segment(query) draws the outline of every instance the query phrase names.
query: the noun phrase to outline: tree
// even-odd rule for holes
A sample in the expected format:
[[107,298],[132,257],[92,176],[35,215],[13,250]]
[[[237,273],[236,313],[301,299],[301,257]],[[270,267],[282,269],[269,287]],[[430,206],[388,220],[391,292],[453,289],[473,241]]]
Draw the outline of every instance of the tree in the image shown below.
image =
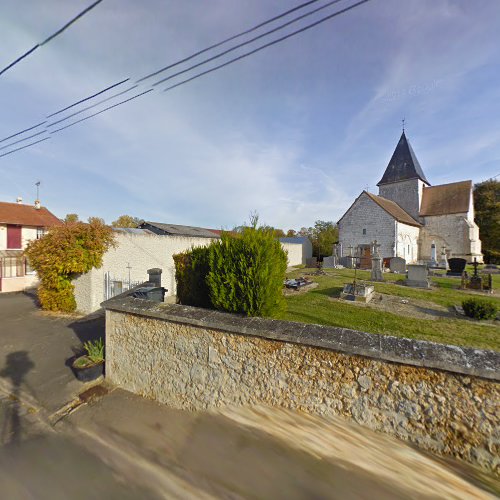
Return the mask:
[[289,229],[286,234],[286,237],[295,237],[297,236],[297,232],[295,230],[291,229]]
[[71,213],[67,214],[64,220],[64,222],[68,224],[70,223],[74,223],[79,221],[79,216],[75,213]]
[[314,226],[315,227],[302,227],[298,234],[301,236],[306,236],[311,240],[313,248],[313,255],[319,258],[332,255],[333,246],[338,240],[338,229],[334,223],[329,221],[316,220]]
[[38,289],[38,296],[43,309],[54,311],[70,312],[76,310],[76,303],[73,292],[74,288],[72,281],[78,274],[86,273],[93,268],[99,268],[102,264],[102,259],[105,252],[114,245],[114,234],[110,227],[105,225],[96,217],[88,223],[76,222],[51,228],[42,238],[30,241],[27,246],[25,253],[32,267],[37,273],[41,283]]
[[88,223],[91,224],[98,224],[105,225],[105,222],[103,218],[94,216],[92,216],[88,218]]
[[486,263],[500,263],[500,182],[492,179],[475,185],[474,190],[475,221],[479,227],[480,237],[482,244],[482,249]]
[[127,215],[120,215],[117,220],[112,222],[110,226],[117,228],[137,228],[140,224],[142,221],[140,218],[134,217]]

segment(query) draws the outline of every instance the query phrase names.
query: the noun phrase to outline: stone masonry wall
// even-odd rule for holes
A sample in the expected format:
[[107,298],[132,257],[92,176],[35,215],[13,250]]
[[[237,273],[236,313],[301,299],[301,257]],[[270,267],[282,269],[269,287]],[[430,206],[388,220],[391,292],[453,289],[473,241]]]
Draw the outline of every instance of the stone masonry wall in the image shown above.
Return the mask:
[[138,299],[126,298],[106,303],[106,377],[113,383],[133,392],[180,409],[200,410],[229,405],[267,404],[324,415],[339,415],[375,430],[385,432],[437,453],[452,455],[500,473],[500,353],[455,347],[336,328],[255,318],[247,318],[184,306],[160,304]]

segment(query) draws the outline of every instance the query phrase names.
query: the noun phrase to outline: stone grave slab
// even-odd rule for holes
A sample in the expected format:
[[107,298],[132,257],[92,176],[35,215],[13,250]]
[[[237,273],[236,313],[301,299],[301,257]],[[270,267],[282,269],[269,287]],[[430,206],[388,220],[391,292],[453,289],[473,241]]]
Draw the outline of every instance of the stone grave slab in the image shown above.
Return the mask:
[[390,263],[389,267],[391,272],[404,274],[406,271],[406,261],[404,258],[398,257],[394,257],[390,259]]
[[414,265],[408,265],[408,276],[406,281],[406,285],[411,287],[422,288],[430,288],[428,277],[428,273],[427,266],[423,265]]

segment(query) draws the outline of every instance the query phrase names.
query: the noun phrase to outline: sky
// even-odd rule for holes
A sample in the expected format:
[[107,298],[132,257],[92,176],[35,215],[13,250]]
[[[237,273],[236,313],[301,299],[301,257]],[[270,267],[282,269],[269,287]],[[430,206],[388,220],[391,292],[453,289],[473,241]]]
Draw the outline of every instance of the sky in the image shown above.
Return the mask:
[[[406,134],[431,185],[471,179],[477,183],[500,174],[500,3],[496,0],[373,0],[257,54],[164,93],[168,86],[264,43],[258,42],[161,85],[151,87],[161,76],[141,82],[135,92],[156,89],[141,97],[50,136],[50,140],[0,158],[0,201],[14,201],[20,195],[27,204],[36,198],[35,182],[40,181],[40,202],[59,217],[76,212],[82,220],[95,215],[111,222],[124,213],[150,221],[229,229],[247,221],[251,212],[258,212],[261,222],[284,229],[312,226],[316,220],[337,221],[364,188],[374,193],[400,137],[404,117]],[[125,89],[139,78],[300,4],[300,0],[104,0],[69,29],[0,76],[0,139],[43,121],[54,112],[128,77],[131,81],[70,111],[74,112]],[[49,36],[93,1],[89,0],[3,0],[0,9],[0,69]],[[353,3],[345,0],[271,36],[272,40]],[[130,92],[62,123],[67,124],[135,94]],[[285,20],[326,3],[321,0]],[[175,70],[203,60],[202,55]]]

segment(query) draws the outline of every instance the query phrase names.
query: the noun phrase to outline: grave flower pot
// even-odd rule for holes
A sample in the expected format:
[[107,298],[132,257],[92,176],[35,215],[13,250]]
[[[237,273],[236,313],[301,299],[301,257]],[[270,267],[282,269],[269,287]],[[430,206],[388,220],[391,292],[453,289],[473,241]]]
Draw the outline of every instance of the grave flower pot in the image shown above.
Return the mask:
[[77,379],[84,382],[91,381],[96,379],[104,373],[104,360],[98,362],[94,362],[87,356],[81,356],[76,358],[72,364],[72,368],[75,375]]

